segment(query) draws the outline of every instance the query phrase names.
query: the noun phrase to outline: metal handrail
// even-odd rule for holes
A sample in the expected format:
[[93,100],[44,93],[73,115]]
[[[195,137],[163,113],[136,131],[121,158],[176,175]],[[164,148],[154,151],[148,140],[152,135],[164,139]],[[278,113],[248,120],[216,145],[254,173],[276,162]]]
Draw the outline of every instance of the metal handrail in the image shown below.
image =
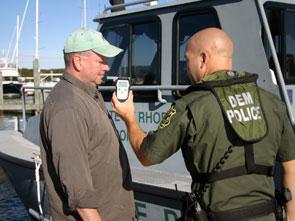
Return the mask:
[[[168,91],[171,90],[186,90],[189,85],[151,85],[137,86],[133,86],[131,85],[130,89],[136,91],[145,91],[162,90]],[[108,91],[115,90],[115,86],[99,86],[98,89],[100,91]]]
[[104,9],[103,13],[105,13],[110,10],[114,10],[119,9],[123,7],[127,7],[136,5],[141,4],[148,3],[153,1],[155,0],[139,0],[137,1],[126,3],[119,4],[107,7]]
[[262,4],[261,0],[256,0],[257,4],[258,5],[262,20],[262,23],[265,30],[268,42],[269,43],[274,62],[279,84],[281,87],[282,95],[286,104],[287,109],[289,117],[293,126],[295,125],[295,120],[291,110],[291,107],[286,88],[283,76],[279,62],[275,48],[270,29],[266,15],[265,11]]
[[[130,89],[134,91],[157,91],[157,97],[159,102],[162,103],[167,103],[167,99],[166,101],[162,96],[162,91],[170,91],[177,90],[181,91],[186,90],[189,85],[146,85],[142,86],[131,86]],[[42,98],[42,105],[43,105],[45,101],[44,92],[46,90],[50,90],[54,87],[36,86],[23,86],[21,90],[22,104],[22,109],[23,127],[23,131],[25,130],[26,126],[26,120],[27,122],[26,115],[26,98],[25,93],[26,89],[28,89],[41,90]],[[99,86],[98,90],[101,91],[113,91],[117,88],[114,86]]]

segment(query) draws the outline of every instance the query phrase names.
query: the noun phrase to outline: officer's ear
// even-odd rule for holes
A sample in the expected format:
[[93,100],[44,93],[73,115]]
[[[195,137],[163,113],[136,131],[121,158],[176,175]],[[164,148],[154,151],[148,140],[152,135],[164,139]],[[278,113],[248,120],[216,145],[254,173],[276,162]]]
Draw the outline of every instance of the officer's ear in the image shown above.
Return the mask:
[[208,63],[209,56],[207,52],[204,51],[200,53],[200,62],[199,66],[200,64],[200,69],[202,69],[206,68],[206,67]]

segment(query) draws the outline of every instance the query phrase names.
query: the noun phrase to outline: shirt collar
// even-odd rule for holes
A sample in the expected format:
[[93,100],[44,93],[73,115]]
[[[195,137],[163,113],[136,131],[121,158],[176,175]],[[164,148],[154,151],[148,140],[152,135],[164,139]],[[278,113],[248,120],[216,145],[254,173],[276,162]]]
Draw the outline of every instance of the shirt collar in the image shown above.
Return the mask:
[[98,95],[98,92],[96,87],[92,85],[87,84],[81,81],[72,75],[68,73],[65,72],[63,75],[63,79],[67,81],[77,87],[85,92],[92,97],[92,98],[97,99]]

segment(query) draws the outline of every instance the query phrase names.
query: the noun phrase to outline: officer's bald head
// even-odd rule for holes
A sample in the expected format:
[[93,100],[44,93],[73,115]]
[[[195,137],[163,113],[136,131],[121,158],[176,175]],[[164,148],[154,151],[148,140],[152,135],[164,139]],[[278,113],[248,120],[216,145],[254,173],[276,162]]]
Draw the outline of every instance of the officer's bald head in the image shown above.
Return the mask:
[[194,83],[202,79],[206,76],[220,70],[232,70],[233,43],[227,34],[223,30],[216,28],[207,28],[193,35],[189,41],[187,46],[185,55],[187,59],[187,66],[190,77],[193,83]]

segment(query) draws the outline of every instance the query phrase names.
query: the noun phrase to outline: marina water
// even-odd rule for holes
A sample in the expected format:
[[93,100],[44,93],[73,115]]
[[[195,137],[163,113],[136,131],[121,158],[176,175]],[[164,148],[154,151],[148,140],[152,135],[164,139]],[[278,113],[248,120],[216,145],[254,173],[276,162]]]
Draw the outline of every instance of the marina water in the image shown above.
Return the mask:
[[[7,176],[0,166],[0,221],[30,221],[32,220],[29,216],[21,201],[17,195]],[[0,130],[17,130],[22,128],[21,113],[9,112],[0,112]],[[20,119],[20,121],[17,120]]]

